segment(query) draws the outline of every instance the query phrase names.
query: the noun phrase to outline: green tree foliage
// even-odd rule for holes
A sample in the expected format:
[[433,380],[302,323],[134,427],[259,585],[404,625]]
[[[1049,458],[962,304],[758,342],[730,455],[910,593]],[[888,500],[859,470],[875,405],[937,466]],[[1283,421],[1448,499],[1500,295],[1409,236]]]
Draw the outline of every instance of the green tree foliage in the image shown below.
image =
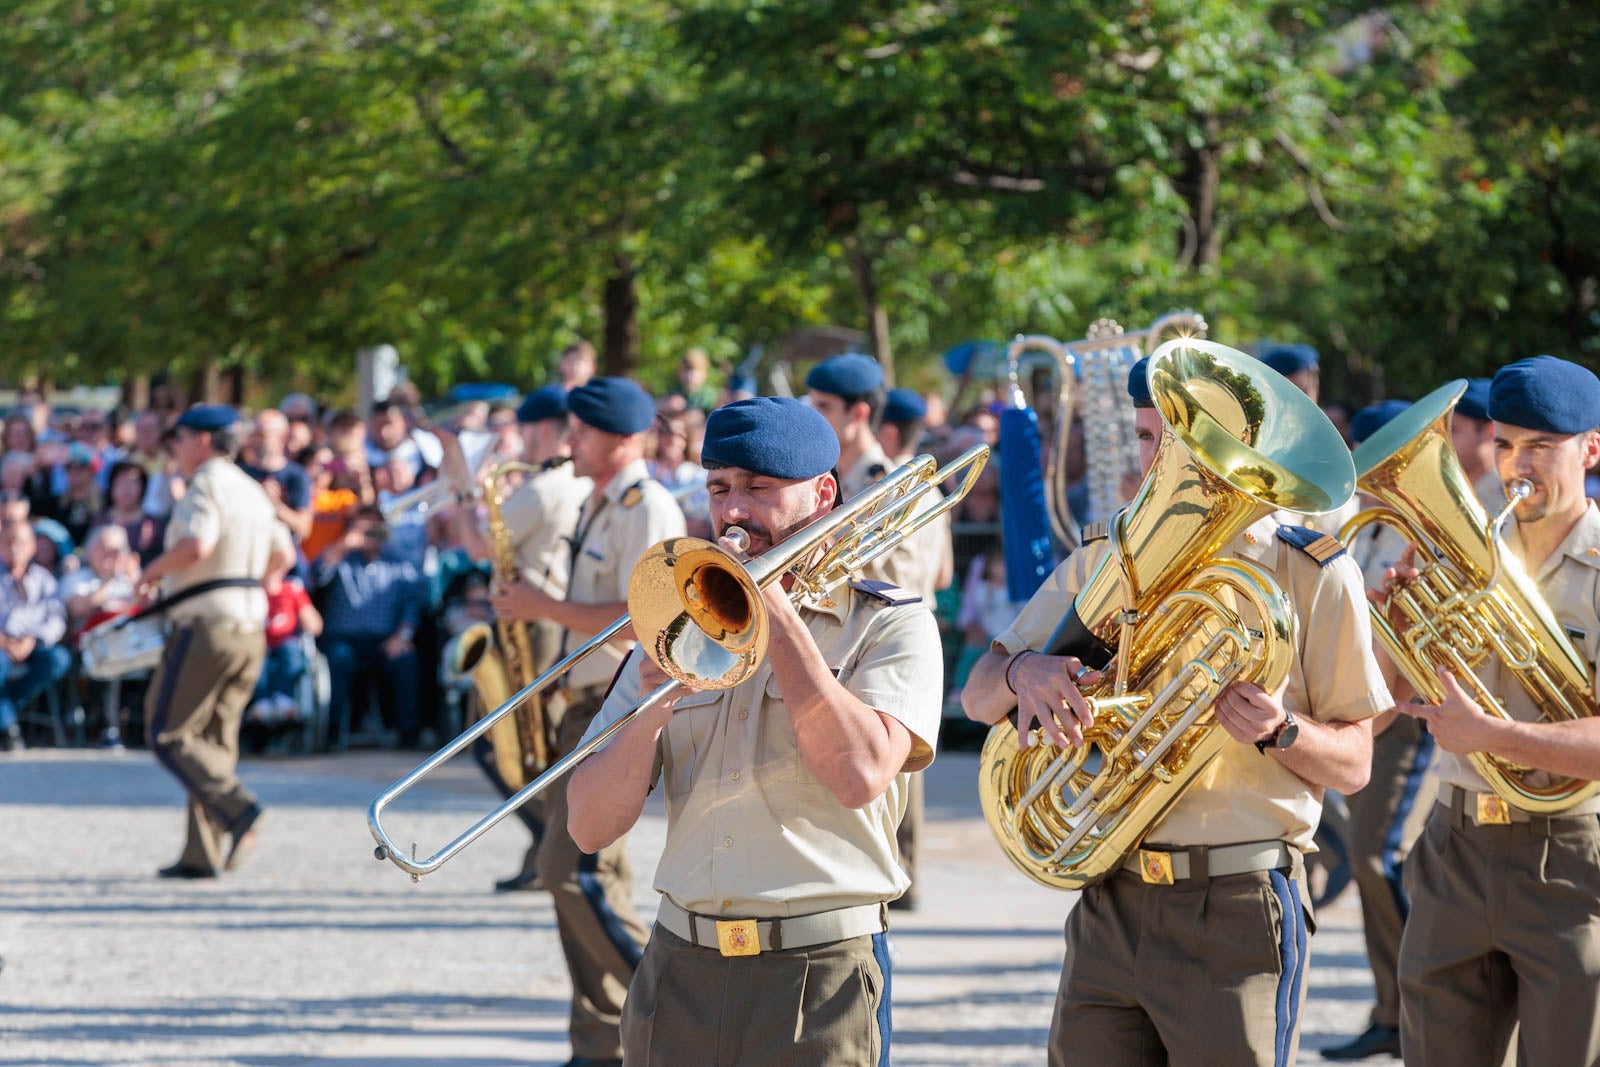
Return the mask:
[[1441,378],[1539,350],[1594,360],[1600,236],[1600,138],[1595,110],[1600,11],[1574,0],[1456,0],[1402,7],[1251,0],[1134,0],[1118,3],[688,0],[425,0],[202,4],[194,0],[17,0],[0,19],[0,308],[9,367],[67,379],[226,365],[265,379],[340,390],[357,347],[390,341],[428,391],[480,376],[536,381],[562,343],[581,333],[603,344],[609,365],[662,385],[682,348],[699,343],[724,363],[803,324],[833,321],[865,329],[906,380],[938,384],[937,351],[968,338],[1026,331],[1076,337],[1101,314],[1137,324],[1178,305],[1200,308],[1230,344],[1272,335],[1318,343],[1335,393],[1419,392]]

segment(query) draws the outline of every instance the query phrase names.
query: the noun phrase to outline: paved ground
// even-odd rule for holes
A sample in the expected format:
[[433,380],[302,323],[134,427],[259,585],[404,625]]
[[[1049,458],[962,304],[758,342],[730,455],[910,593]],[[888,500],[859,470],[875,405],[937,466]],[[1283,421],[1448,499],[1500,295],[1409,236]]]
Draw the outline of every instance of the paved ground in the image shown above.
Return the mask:
[[[373,794],[415,762],[413,757],[377,753],[246,763],[245,777],[269,805],[261,847],[238,875],[221,883],[169,883],[150,875],[177,855],[182,830],[181,793],[148,755],[45,751],[0,758],[0,819],[8,847],[0,883],[0,1063],[62,1066],[122,1064],[355,1067],[447,1063],[477,1066],[563,1063],[566,985],[547,898],[536,894],[494,895],[487,888],[516,867],[524,844],[520,828],[507,824],[419,886],[373,856],[363,811]],[[975,757],[951,753],[938,761],[929,780],[929,831],[920,910],[896,916],[895,1059],[896,1064],[1040,1064],[1061,954],[1061,923],[1071,898],[1036,886],[1006,864],[988,837],[974,795]],[[1313,1050],[1364,1024],[1370,990],[1352,894],[1325,913],[1315,941],[1303,1046]],[[445,841],[485,809],[490,795],[472,768],[463,765],[395,811],[396,824],[426,845]],[[632,839],[638,870],[652,872],[662,833],[661,813],[653,809]],[[637,890],[642,912],[654,914],[653,896],[645,877]],[[1313,1051],[1302,1051],[1302,1064],[1324,1062]]]

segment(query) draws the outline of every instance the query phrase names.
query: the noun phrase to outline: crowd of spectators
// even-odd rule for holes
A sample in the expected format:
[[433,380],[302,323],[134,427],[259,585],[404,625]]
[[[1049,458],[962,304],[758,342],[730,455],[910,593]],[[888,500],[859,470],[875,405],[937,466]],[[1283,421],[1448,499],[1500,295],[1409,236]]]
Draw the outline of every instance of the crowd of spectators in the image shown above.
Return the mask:
[[[433,745],[461,723],[456,708],[470,683],[441,670],[446,643],[473,622],[490,621],[488,540],[459,536],[454,492],[433,494],[429,506],[403,506],[437,477],[443,449],[429,426],[478,436],[486,456],[516,459],[524,447],[515,414],[520,395],[467,399],[425,412],[414,387],[402,384],[364,416],[293,393],[273,407],[247,411],[239,462],[267,491],[300,550],[296,566],[266,578],[268,659],[246,718],[247,746]],[[135,607],[141,568],[161,552],[166,517],[185,489],[169,450],[177,405],[114,411],[56,409],[37,393],[24,393],[4,420],[0,480],[0,751],[24,742],[22,727],[49,722],[45,707],[86,710],[88,739],[137,745],[142,735],[140,676],[126,677],[109,689],[77,669],[77,639],[87,628]],[[956,707],[968,667],[1019,608],[1008,597],[1000,538],[1001,472],[997,455],[952,514],[956,578],[934,605],[946,638],[951,710]],[[649,469],[680,500],[691,535],[710,535],[699,452],[707,412],[753,390],[736,375],[717,387],[704,354],[691,350],[659,404]],[[994,393],[978,389],[947,419],[942,395],[930,395],[925,425],[884,427],[890,435],[911,432],[919,449],[946,461],[976,443],[998,444],[1000,407]],[[574,388],[594,372],[593,350],[580,343],[561,357],[561,385]],[[1076,437],[1065,455],[1067,481],[1081,483],[1085,457]],[[906,451],[900,440],[884,440],[888,453]],[[25,735],[33,740],[50,737],[39,727]],[[1044,449],[1052,448],[1046,409]]]

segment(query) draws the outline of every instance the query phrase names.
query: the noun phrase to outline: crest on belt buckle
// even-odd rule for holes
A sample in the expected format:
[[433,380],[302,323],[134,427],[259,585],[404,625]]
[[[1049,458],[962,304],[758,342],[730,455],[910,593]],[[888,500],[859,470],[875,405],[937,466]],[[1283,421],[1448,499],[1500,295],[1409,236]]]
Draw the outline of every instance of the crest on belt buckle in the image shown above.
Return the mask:
[[1170,855],[1164,852],[1140,850],[1139,855],[1140,873],[1145,884],[1172,885],[1176,883]]
[[725,957],[754,956],[761,952],[756,920],[745,919],[743,920],[720,920],[716,922],[718,944],[721,955]]
[[1511,821],[1509,809],[1504,800],[1497,795],[1489,794],[1477,794],[1476,799],[1476,821],[1478,825],[1508,825]]

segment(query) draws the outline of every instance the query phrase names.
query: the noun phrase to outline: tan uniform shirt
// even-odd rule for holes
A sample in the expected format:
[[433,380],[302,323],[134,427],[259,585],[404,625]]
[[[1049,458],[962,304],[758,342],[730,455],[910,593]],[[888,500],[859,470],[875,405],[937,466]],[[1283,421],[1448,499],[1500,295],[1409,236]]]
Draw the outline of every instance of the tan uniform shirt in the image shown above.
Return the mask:
[[554,466],[526,480],[509,495],[502,506],[502,516],[511,538],[517,564],[525,580],[554,597],[564,598],[567,593],[572,562],[569,539],[577,528],[579,514],[584,502],[592,493],[592,480],[575,476],[570,461]]
[[[886,582],[917,594],[931,607],[936,593],[944,586],[939,580],[948,569],[953,570],[953,548],[948,512],[929,523],[888,553],[869,564],[863,572],[863,577]],[[841,474],[843,496],[847,501],[898,468],[913,457],[890,461],[874,440],[849,473]],[[933,507],[944,498],[936,492],[925,497],[927,507]]]
[[[764,664],[749,681],[726,691],[691,692],[681,698],[658,743],[656,781],[665,785],[668,832],[654,885],[684,908],[702,914],[756,918],[801,915],[894,899],[910,885],[897,859],[896,832],[908,802],[909,774],[932,763],[939,724],[943,682],[942,653],[936,623],[924,604],[893,606],[844,586],[832,593],[834,607],[800,610],[811,635],[841,684],[868,706],[903,723],[914,738],[909,760],[884,793],[859,810],[845,807],[807,768],[771,666]],[[589,730],[592,736],[638,700],[638,672],[630,661]]]
[[1349,553],[1361,570],[1365,587],[1369,589],[1381,589],[1387,569],[1396,564],[1409,544],[1407,538],[1392,527],[1385,524],[1373,523],[1360,531],[1348,547]]
[[[1592,685],[1600,662],[1600,508],[1591,500],[1584,515],[1558,548],[1531,577],[1575,649],[1590,667]],[[1542,717],[1515,674],[1493,657],[1476,672],[1490,693],[1496,696],[1514,720],[1532,722]],[[1439,749],[1434,766],[1441,780],[1471,791],[1488,792],[1490,788],[1468,758]],[[1518,561],[1523,551],[1515,520],[1509,523],[1504,541]],[[1537,774],[1528,780],[1534,784],[1544,784]],[[1595,810],[1595,805],[1575,809],[1579,811]],[[1600,699],[1600,684],[1592,690]]]
[[[218,456],[205,461],[190,480],[184,498],[175,505],[166,530],[164,545],[168,550],[190,536],[212,547],[210,554],[193,566],[168,577],[163,584],[163,595],[170,597],[188,587],[220,578],[263,578],[273,545],[292,552],[292,539],[287,527],[277,519],[274,505],[259,484],[228,458]],[[260,588],[238,587],[201,594],[171,608],[165,616],[174,623],[198,619],[227,619],[248,627],[265,628],[266,596]]]
[[[635,565],[650,547],[666,538],[685,536],[685,520],[670,492],[649,477],[644,459],[625,466],[605,487],[597,504],[592,496],[583,502],[571,551],[572,565],[569,601],[591,604],[626,600],[629,579]],[[565,687],[585,688],[608,683],[626,655],[627,646],[613,641],[573,668],[566,677]],[[564,654],[575,650],[594,635],[569,631],[564,640]]]
[[[1254,561],[1273,574],[1290,601],[1297,624],[1295,655],[1282,700],[1295,715],[1320,722],[1361,721],[1388,709],[1393,703],[1372,652],[1370,621],[1357,566],[1347,553],[1321,568],[1309,555],[1277,539],[1277,520],[1270,516],[1254,524],[1225,548],[1224,554]],[[1279,839],[1308,850],[1321,812],[1321,789],[1313,787],[1250,744],[1230,743],[1148,836],[1150,843],[1171,846],[1217,845]],[[1095,566],[1109,551],[1108,541],[1098,541],[1072,554],[1034,595],[1012,628],[995,639],[996,648],[1010,654],[1045,645]]]

